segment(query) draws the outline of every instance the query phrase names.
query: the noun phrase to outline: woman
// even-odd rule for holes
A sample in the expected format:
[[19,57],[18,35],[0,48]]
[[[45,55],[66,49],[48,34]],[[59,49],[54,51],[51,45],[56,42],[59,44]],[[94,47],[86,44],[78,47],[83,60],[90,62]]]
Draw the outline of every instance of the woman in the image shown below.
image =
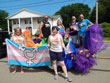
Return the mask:
[[64,39],[65,32],[65,28],[64,25],[63,25],[61,20],[59,19],[57,22],[57,28],[60,34],[62,35],[63,39]]
[[[25,40],[23,36],[22,37],[22,33],[21,28],[17,27],[19,28],[15,28],[14,30],[14,34],[11,38],[10,40],[23,46],[25,45]],[[13,73],[16,73],[17,69],[17,67],[18,66],[14,65],[14,69]],[[21,73],[23,74],[24,73],[23,66],[21,66]]]
[[72,23],[70,25],[69,31],[70,29],[69,37],[69,41],[73,42],[73,43],[75,46],[76,48],[78,37],[78,27],[76,23],[76,17],[74,16],[72,16]]
[[53,26],[52,29],[52,35],[49,36],[48,45],[48,46],[50,49],[50,56],[52,60],[53,64],[54,71],[55,73],[55,77],[53,78],[57,79],[58,75],[56,63],[56,58],[59,62],[60,63],[65,75],[65,79],[66,79],[71,82],[72,81],[69,76],[68,76],[66,67],[64,61],[63,53],[63,49],[62,49],[63,47],[66,52],[67,52],[67,51],[63,42],[62,36],[59,34],[58,33],[57,27],[55,26]]

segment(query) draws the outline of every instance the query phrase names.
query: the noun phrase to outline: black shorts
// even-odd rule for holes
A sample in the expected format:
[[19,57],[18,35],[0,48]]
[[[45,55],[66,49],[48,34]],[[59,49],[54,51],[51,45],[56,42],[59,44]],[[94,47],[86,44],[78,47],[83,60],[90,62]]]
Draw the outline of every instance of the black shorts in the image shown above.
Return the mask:
[[50,56],[53,61],[56,60],[60,61],[64,61],[64,57],[63,52],[56,52],[50,51]]

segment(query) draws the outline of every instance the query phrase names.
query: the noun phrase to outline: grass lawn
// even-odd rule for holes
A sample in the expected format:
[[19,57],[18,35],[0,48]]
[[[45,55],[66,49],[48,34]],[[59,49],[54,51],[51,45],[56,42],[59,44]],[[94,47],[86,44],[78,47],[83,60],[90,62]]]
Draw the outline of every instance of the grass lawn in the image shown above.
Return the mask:
[[104,37],[103,40],[106,41],[110,41],[110,37]]

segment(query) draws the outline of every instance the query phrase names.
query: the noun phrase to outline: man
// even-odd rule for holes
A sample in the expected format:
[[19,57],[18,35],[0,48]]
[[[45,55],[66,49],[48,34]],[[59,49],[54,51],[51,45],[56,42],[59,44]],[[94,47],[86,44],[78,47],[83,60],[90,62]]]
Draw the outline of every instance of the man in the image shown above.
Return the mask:
[[80,21],[78,23],[79,29],[78,36],[79,34],[80,47],[83,48],[85,47],[85,37],[87,29],[88,29],[88,25],[91,25],[89,26],[93,25],[93,23],[87,19],[84,19],[84,15],[83,14],[79,14],[81,15],[78,17],[80,17]]
[[44,16],[44,18],[42,22],[41,22],[39,26],[42,39],[42,43],[45,44],[43,43],[48,44],[48,38],[51,32],[50,29],[51,26],[49,22],[48,21],[48,16]]

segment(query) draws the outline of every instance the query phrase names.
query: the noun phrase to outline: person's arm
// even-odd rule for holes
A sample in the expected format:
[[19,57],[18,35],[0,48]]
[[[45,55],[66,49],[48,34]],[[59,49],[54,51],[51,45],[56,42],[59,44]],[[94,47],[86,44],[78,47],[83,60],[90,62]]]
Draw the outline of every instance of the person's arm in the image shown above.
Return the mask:
[[87,31],[88,27],[88,25],[85,30],[85,33]]
[[64,28],[64,32],[65,30],[66,29],[64,25],[62,23],[62,27]]
[[24,42],[24,46],[26,46],[26,41],[25,36],[23,36],[24,40],[23,44]]
[[43,36],[42,31],[43,23],[42,21],[39,26],[40,31],[42,38]]
[[47,44],[48,48],[50,48],[50,44],[51,46],[50,41],[50,35],[48,38],[48,46]]
[[13,41],[14,35],[9,39],[12,41]]
[[67,54],[68,52],[64,44],[62,36],[59,34],[61,40],[61,44],[64,49],[66,52]]
[[87,22],[88,26],[90,26],[94,24],[89,20],[87,18]]
[[89,25],[91,25],[89,26],[93,25],[92,21]]
[[41,26],[39,25],[35,33],[36,35],[37,33],[40,29],[39,27]]
[[87,19],[88,26],[86,27],[85,31],[87,31],[88,27],[94,24],[89,20]]

